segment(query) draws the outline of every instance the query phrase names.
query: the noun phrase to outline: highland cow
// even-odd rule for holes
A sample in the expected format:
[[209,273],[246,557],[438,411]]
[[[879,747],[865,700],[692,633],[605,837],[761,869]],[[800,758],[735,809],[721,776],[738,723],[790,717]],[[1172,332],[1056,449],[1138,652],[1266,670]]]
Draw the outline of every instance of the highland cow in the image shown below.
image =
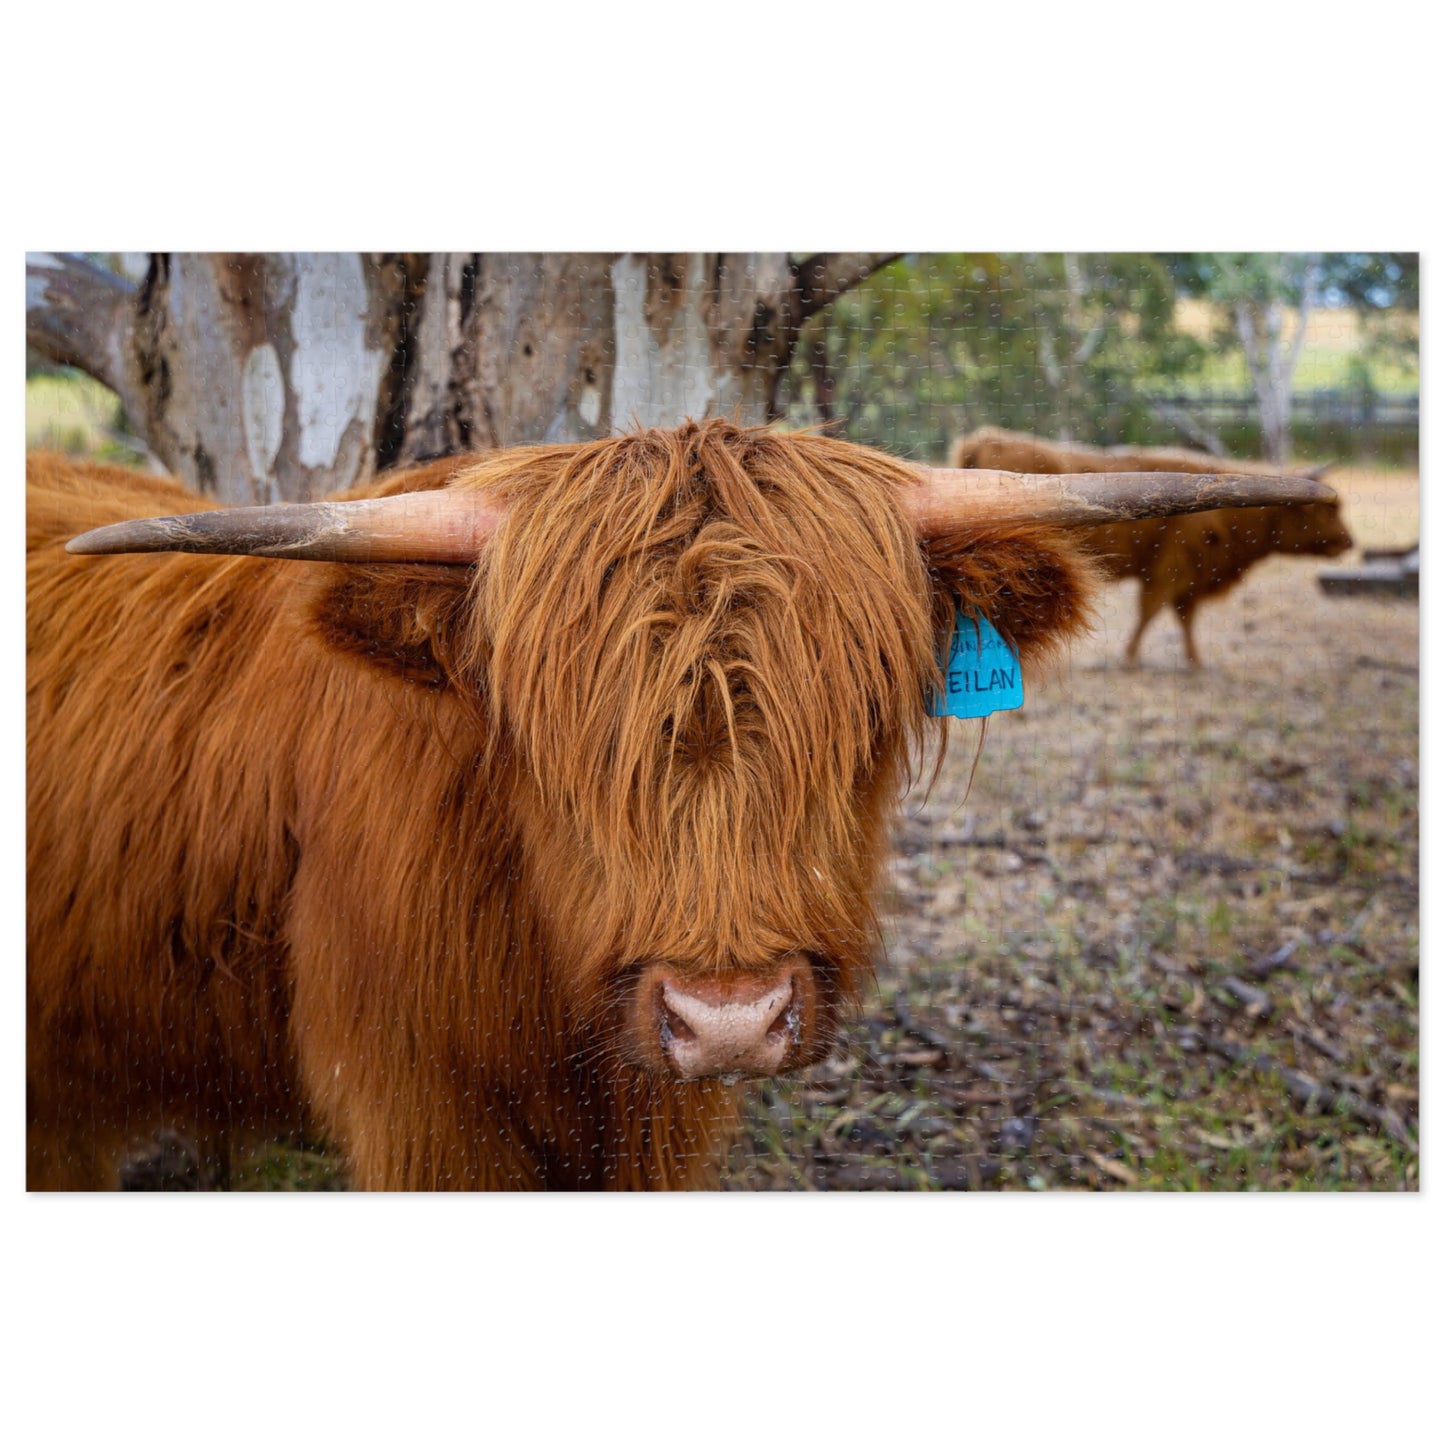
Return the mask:
[[[735,1078],[793,1071],[823,1057],[869,969],[876,890],[899,788],[927,740],[938,647],[958,609],[987,616],[1029,666],[1088,625],[1092,566],[1054,522],[1097,516],[1096,502],[993,478],[985,490],[822,436],[781,436],[717,421],[586,444],[519,449],[403,473],[333,506],[219,510],[173,483],[51,457],[30,459],[27,1100],[30,1187],[110,1187],[137,1149],[160,1137],[213,1162],[241,1145],[307,1127],[333,1138],[362,1188],[674,1188],[711,1183],[738,1104]],[[66,539],[104,522],[76,551],[163,550],[167,555],[71,556]]]
[[[1336,556],[1354,545],[1334,499],[1304,505],[1225,508],[1191,514],[1110,524],[1079,533],[1109,577],[1140,579],[1139,618],[1125,650],[1125,665],[1136,666],[1143,635],[1151,620],[1167,605],[1180,621],[1188,666],[1202,668],[1192,629],[1199,603],[1226,594],[1254,564],[1272,554]],[[1039,473],[1140,472],[1162,471],[1204,474],[1227,472],[1265,475],[1270,469],[1263,463],[1221,459],[1182,449],[1095,448],[1059,444],[997,428],[983,428],[956,440],[950,452],[950,466],[1016,470]],[[1317,480],[1323,468],[1299,474]]]

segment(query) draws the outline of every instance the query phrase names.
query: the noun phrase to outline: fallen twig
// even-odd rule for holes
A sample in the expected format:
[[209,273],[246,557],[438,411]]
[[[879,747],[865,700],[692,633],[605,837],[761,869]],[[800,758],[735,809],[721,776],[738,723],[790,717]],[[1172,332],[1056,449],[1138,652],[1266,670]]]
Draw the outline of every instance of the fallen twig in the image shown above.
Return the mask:
[[[1406,664],[1359,654],[1354,660],[1354,667],[1368,667],[1411,675],[1418,675],[1419,671],[1418,665]],[[1365,559],[1368,560],[1368,552]]]
[[1113,1160],[1095,1151],[1087,1151],[1086,1157],[1102,1172],[1117,1181],[1131,1187],[1136,1187],[1140,1181],[1137,1172],[1117,1160]]
[[1294,1026],[1289,1029],[1292,1036],[1305,1043],[1337,1064],[1344,1065],[1347,1061],[1347,1054],[1321,1035],[1305,1028]]
[[1273,1003],[1268,994],[1262,990],[1253,987],[1237,977],[1230,975],[1223,980],[1223,987],[1232,998],[1244,1007],[1246,1012],[1250,1017],[1258,1019],[1267,1019],[1273,1011]]
[[1300,968],[1300,964],[1290,962],[1298,946],[1298,940],[1291,940],[1264,958],[1258,960],[1251,965],[1250,971],[1254,977],[1264,979],[1277,970],[1289,968]]
[[1260,861],[1235,858],[1227,855],[1203,853],[1184,853],[1176,859],[1176,867],[1183,872],[1218,872],[1226,875],[1253,872],[1267,865]]
[[[895,1165],[848,1163],[829,1169],[818,1168],[817,1179],[819,1189],[913,1191],[923,1186],[911,1172]],[[990,1160],[950,1159],[925,1166],[923,1170],[927,1185],[944,1190],[968,1190],[998,1177],[1001,1165]]]
[[1069,1089],[1086,1095],[1101,1102],[1129,1109],[1136,1112],[1145,1112],[1157,1107],[1151,1101],[1124,1094],[1116,1091],[1100,1088],[1081,1081],[1071,1081],[1066,1085]]
[[918,1022],[913,1016],[906,1003],[900,998],[895,997],[892,1006],[896,1019],[904,1032],[925,1043],[942,1054],[945,1061],[952,1061],[954,1056],[953,1042],[945,1035]]
[[1012,1089],[1016,1087],[1016,1081],[986,1062],[978,1060],[973,1062],[972,1066],[975,1071],[983,1077],[1007,1089]]

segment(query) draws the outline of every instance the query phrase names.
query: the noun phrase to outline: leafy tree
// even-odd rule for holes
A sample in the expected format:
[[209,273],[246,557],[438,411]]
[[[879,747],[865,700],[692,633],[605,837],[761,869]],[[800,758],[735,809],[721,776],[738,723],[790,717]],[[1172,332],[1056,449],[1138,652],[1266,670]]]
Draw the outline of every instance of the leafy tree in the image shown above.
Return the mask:
[[1327,253],[1322,258],[1322,286],[1326,299],[1332,303],[1346,302],[1365,314],[1391,310],[1419,312],[1419,253]]
[[1420,280],[1418,253],[1330,253],[1323,257],[1322,289],[1328,302],[1349,304],[1361,321],[1365,345],[1362,355],[1352,359],[1351,383],[1355,390],[1371,392],[1375,389],[1370,367],[1375,360],[1411,363],[1418,361]]
[[806,328],[790,370],[786,394],[790,419],[835,421],[849,437],[912,456],[942,455],[951,437],[985,422],[1085,442],[1112,442],[1134,436],[1160,415],[1144,382],[1185,375],[1200,364],[1204,350],[1174,325],[1176,287],[1165,264],[1147,254],[913,255],[875,275]]
[[1216,345],[1237,347],[1244,356],[1259,413],[1265,455],[1274,462],[1288,461],[1291,445],[1291,408],[1293,381],[1301,357],[1310,315],[1320,300],[1325,258],[1319,253],[1194,253],[1170,258],[1172,273],[1189,293],[1215,302],[1220,320],[1215,337]]

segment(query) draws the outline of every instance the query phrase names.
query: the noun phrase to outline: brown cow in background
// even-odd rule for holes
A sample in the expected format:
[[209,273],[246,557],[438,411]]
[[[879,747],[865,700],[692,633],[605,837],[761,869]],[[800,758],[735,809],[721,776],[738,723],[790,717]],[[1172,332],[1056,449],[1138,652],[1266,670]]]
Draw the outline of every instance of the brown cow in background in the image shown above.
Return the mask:
[[[1273,553],[1336,556],[1354,545],[1335,501],[1298,506],[1227,508],[1185,515],[1111,524],[1085,530],[1080,535],[1112,578],[1138,577],[1141,584],[1138,622],[1125,649],[1126,665],[1136,666],[1144,629],[1165,606],[1171,607],[1180,621],[1188,664],[1196,670],[1202,666],[1192,632],[1195,612],[1201,601],[1226,594],[1252,565]],[[1261,463],[1223,459],[1183,449],[1096,448],[1062,444],[987,426],[956,440],[950,452],[950,466],[1050,473],[1137,471],[1267,473],[1277,470]]]
[[717,421],[576,446],[519,449],[397,477],[370,489],[425,513],[429,497],[474,499],[503,518],[469,564],[294,562],[247,556],[73,557],[64,542],[100,522],[217,510],[174,483],[52,457],[30,458],[27,1078],[30,1187],[108,1187],[135,1150],[189,1138],[205,1158],[224,1160],[233,1145],[315,1125],[339,1142],[359,1187],[682,1187],[711,1182],[737,1105],[734,1077],[792,1070],[824,1056],[868,966],[875,925],[872,902],[911,748],[934,730],[925,712],[939,638],[958,604],[988,613],[1029,665],[1087,626],[1091,568],[1057,528],[967,520],[920,540],[903,500],[918,474],[883,455],[827,438],[775,436]]

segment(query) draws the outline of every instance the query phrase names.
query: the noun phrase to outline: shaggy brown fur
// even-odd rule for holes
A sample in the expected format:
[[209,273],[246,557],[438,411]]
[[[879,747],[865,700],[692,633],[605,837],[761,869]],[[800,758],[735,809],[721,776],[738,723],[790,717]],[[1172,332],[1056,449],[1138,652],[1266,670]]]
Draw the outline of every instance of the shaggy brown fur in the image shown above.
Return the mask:
[[[1219,509],[1204,513],[1102,526],[1081,532],[1081,540],[1095,553],[1108,576],[1141,579],[1138,621],[1125,650],[1126,664],[1135,666],[1145,628],[1163,608],[1171,607],[1180,621],[1189,666],[1202,667],[1192,631],[1196,608],[1206,599],[1222,596],[1257,562],[1274,553],[1338,556],[1353,542],[1335,501],[1304,505]],[[1243,471],[1270,476],[1282,470],[1263,463],[1220,458],[1181,449],[1094,448],[1062,445],[997,428],[983,428],[955,441],[950,456],[951,466],[1052,473],[1107,471],[1180,471],[1200,473]]]
[[99,523],[206,506],[174,484],[45,456],[30,458],[28,1086],[31,1188],[111,1185],[130,1150],[169,1129],[222,1158],[234,1143],[310,1125],[333,1135],[361,1187],[675,1187],[708,1184],[735,1112],[735,1090],[718,1081],[676,1082],[628,1057],[616,1021],[639,962],[660,958],[686,977],[759,969],[792,952],[812,958],[831,1023],[865,976],[889,817],[915,746],[924,739],[935,651],[955,601],[990,616],[1031,664],[1086,625],[1091,567],[1057,532],[1021,527],[969,530],[919,546],[899,501],[912,472],[880,454],[819,436],[779,436],[718,421],[576,446],[520,449],[378,483],[372,492],[443,483],[504,493],[508,516],[475,567],[350,566],[172,555],[94,559],[65,555],[63,540]]

